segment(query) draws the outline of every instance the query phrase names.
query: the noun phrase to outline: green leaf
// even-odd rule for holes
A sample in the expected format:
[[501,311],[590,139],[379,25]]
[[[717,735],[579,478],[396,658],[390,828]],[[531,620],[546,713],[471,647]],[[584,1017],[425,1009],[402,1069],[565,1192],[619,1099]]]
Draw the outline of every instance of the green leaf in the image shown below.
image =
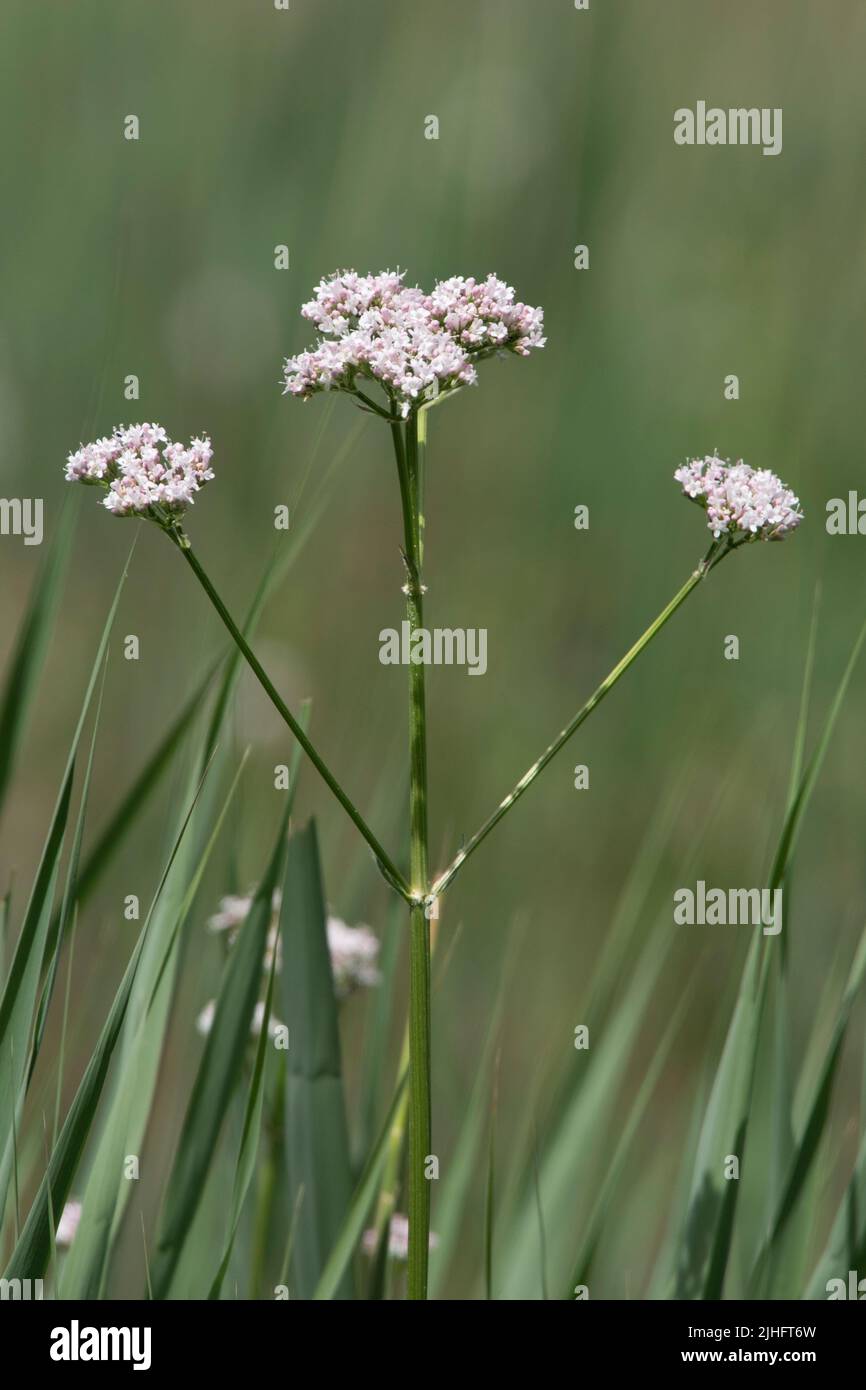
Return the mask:
[[199,1204],[229,1101],[247,1051],[254,1009],[259,994],[266,941],[273,914],[273,898],[286,854],[285,837],[289,809],[286,805],[272,855],[235,944],[228,957],[214,1017],[189,1102],[167,1186],[156,1247],[151,1260],[150,1273],[154,1299],[166,1298],[186,1238]]
[[[124,1155],[139,1150],[130,1143],[133,1126],[143,1123],[144,1104],[149,1105],[150,1091],[143,1092],[150,1081],[161,1051],[165,1024],[164,1005],[171,987],[170,967],[175,957],[177,942],[222,829],[247,758],[243,758],[194,870],[190,874],[181,903],[170,897],[172,919],[165,914],[166,885],[151,912],[150,940],[159,940],[163,954],[161,969],[154,964],[151,974],[144,980],[145,951],[130,996],[129,1016],[137,985],[150,989],[150,1008],[144,1010],[130,1044],[128,1062],[100,1140],[85,1190],[76,1237],[61,1272],[61,1296],[71,1299],[96,1299],[102,1294],[111,1243],[119,1218],[119,1186],[129,1186],[122,1176]],[[189,857],[182,854],[180,840],[187,841],[193,833],[200,789],[178,835],[178,845],[165,883],[176,881],[178,866],[188,867]],[[170,920],[171,931],[163,930]]]
[[743,1161],[761,1017],[766,995],[768,957],[761,952],[762,936],[755,934],[749,949],[733,1014],[707,1106],[698,1145],[681,1252],[677,1271],[675,1297],[680,1299],[720,1297],[740,1182],[725,1178],[724,1165],[729,1154]]
[[459,1251],[464,1249],[468,1234],[467,1224],[472,1218],[467,1206],[485,1134],[490,1122],[488,1099],[492,1066],[499,1039],[499,1030],[504,1008],[506,991],[517,949],[519,934],[512,925],[503,946],[503,962],[492,1008],[489,1012],[484,1041],[473,1068],[476,1078],[453,1154],[448,1162],[436,1203],[436,1232],[439,1243],[430,1251],[430,1298],[441,1296],[449,1266]]
[[[304,1193],[292,1257],[292,1293],[299,1299],[311,1298],[347,1215],[352,1195],[352,1177],[341,1068],[337,1007],[326,927],[326,914],[315,824],[311,823],[290,838],[280,919],[283,964],[281,974],[283,1019],[291,1031],[286,1070],[285,1137],[292,1201],[302,1186]],[[333,1296],[346,1299],[353,1296],[352,1281],[347,1271]]]
[[[316,1301],[327,1301],[339,1297],[354,1254],[362,1237],[364,1229],[377,1194],[388,1153],[392,1127],[404,1100],[408,1079],[408,1071],[404,1069],[397,1083],[391,1103],[376,1141],[371,1150],[313,1295]],[[301,1212],[306,1200],[300,1206]]]
[[19,633],[0,700],[0,810],[3,805],[20,747],[24,737],[32,699],[54,618],[62,579],[68,556],[74,520],[74,509],[68,505],[62,512],[59,528],[52,542]]
[[833,1032],[806,1111],[806,1119],[792,1156],[783,1192],[776,1211],[771,1229],[755,1263],[750,1288],[763,1287],[767,1266],[779,1263],[784,1238],[802,1195],[826,1127],[833,1085],[854,1003],[862,987],[866,968],[866,930],[864,928],[839,1008]]
[[812,1275],[807,1284],[804,1298],[811,1300],[826,1300],[830,1291],[828,1285],[831,1280],[842,1279],[846,1285],[845,1294],[847,1298],[848,1271],[855,1271],[859,1279],[866,1277],[866,1131],[864,1129],[853,1172],[839,1207],[825,1246],[815,1265]]
[[241,1141],[232,1192],[230,1226],[222,1258],[208,1296],[210,1300],[218,1299],[231,1256],[244,1202],[255,1171],[261,1127],[264,1095],[264,1080],[277,956],[274,950],[269,975],[261,1028],[257,1044],[253,1073],[248,1094]]
[[[724,1180],[723,1165],[727,1155],[736,1155],[742,1164],[745,1150],[762,1019],[770,975],[771,947],[761,953],[762,938],[756,935],[750,948],[734,1013],[714,1083],[700,1139],[681,1254],[676,1279],[676,1298],[722,1298],[740,1184],[735,1180]],[[783,883],[805,813],[825,757],[866,632],[865,624],[857,639],[815,749],[790,800],[769,876],[769,890],[773,892]]]
[[110,633],[132,555],[130,551],[105,622],[69,751],[57,801],[0,1005],[0,1133],[3,1137],[4,1155],[0,1171],[0,1212],[4,1206],[10,1159],[9,1141],[12,1131],[12,1116],[20,1106],[29,1050],[29,1045],[46,943],[50,926],[54,897],[71,798],[76,755],[100,671],[104,663]]
[[113,1052],[122,1028],[134,981],[156,907],[192,812],[191,807],[174,847],[108,1015],[51,1154],[47,1168],[5,1273],[6,1278],[42,1278],[52,1250],[54,1237],[54,1212],[59,1217],[67,1198],[86,1142],[94,1121]]
[[103,671],[98,702],[93,722],[88,756],[73,836],[59,921],[59,930],[55,933],[54,951],[49,957],[50,931],[45,951],[47,962],[46,976],[40,1000],[31,1053],[28,1082],[32,1076],[43,1038],[57,974],[62,943],[68,925],[71,921],[74,913],[77,879],[96,745],[105,686],[107,662],[103,666]]
[[[209,686],[220,663],[212,665],[159,744],[108,821],[82,864],[77,880],[77,900],[81,906],[86,902],[105,873],[118,849],[140,815],[166,770],[172,766],[185,736],[200,713]],[[200,758],[199,768],[206,766],[207,758]]]
[[[191,883],[197,886],[213,845],[212,821],[217,785],[212,776],[196,805],[194,817],[161,899],[134,987],[120,1045],[113,1093],[83,1196],[81,1218],[73,1247],[65,1261],[62,1279],[65,1297],[96,1298],[105,1287],[109,1257],[129,1200],[131,1184],[122,1177],[122,1154],[141,1152],[165,1042],[179,956],[180,933],[192,905]],[[214,706],[222,714],[210,718],[205,736],[193,755],[188,784],[191,791],[212,759],[240,672],[239,664],[228,659]],[[137,782],[145,796],[176,751],[217,669],[213,666]],[[103,852],[118,848],[138,812],[130,793],[109,824],[100,842]],[[98,877],[99,867],[92,857],[82,872],[82,891],[89,892]],[[257,595],[246,618],[245,629],[253,629],[260,607]],[[269,585],[278,567],[273,560],[266,568],[262,584]],[[299,749],[294,750],[290,800],[294,793]],[[217,818],[221,826],[232,792]],[[305,706],[300,715],[302,726],[310,711]]]
[[566,1300],[573,1300],[576,1285],[588,1285],[594,1254],[600,1243],[604,1222],[620,1180],[636,1134],[645,1117],[675,1037],[681,1025],[690,993],[685,989],[642,1080],[626,1122],[619,1135],[591,1214],[585,1225],[584,1233],[574,1267],[564,1295]]

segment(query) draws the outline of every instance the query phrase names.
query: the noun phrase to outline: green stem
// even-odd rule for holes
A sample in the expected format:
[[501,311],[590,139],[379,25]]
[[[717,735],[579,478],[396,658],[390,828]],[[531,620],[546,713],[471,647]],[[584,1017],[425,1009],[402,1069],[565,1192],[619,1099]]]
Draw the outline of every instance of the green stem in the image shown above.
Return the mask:
[[284,702],[225,606],[182,531],[165,528],[180,550],[263,689],[322,778],[336,797],[374,853],[381,871],[394,889],[409,902],[412,896],[406,880],[377,839],[355,806],[324,762],[300,725]]
[[463,865],[497,824],[514,805],[588,717],[711,569],[735,547],[725,543],[714,542],[704,558],[680,590],[602,682],[593,694],[556,738],[530,767],[496,809],[463,847],[448,867],[437,877],[430,890],[429,900],[433,900],[447,888]]
[[[409,1214],[408,1297],[412,1300],[426,1300],[427,1288],[430,1215],[430,1191],[424,1168],[431,1149],[430,1038],[430,935],[425,906],[428,890],[427,835],[427,787],[425,669],[423,663],[410,662],[410,885],[413,899],[410,905],[409,1078]],[[423,589],[421,571],[419,480],[422,473],[426,431],[415,412],[405,425],[405,441],[399,426],[392,427],[400,485],[404,527],[404,559],[407,575],[405,588],[410,637],[423,625]]]

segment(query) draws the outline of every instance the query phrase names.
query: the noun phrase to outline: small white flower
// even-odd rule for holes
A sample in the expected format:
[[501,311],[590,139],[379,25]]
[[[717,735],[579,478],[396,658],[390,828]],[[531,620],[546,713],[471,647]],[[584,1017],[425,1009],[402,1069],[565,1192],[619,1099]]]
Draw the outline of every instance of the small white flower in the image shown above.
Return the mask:
[[203,1036],[208,1036],[212,1030],[216,1009],[216,1001],[212,999],[208,1001],[204,1007],[200,1012],[196,1020],[196,1029]]
[[337,917],[329,916],[327,922],[327,936],[336,995],[341,999],[358,987],[371,987],[380,983],[381,975],[376,964],[380,947],[379,941],[370,929],[364,926],[351,927]]
[[55,1242],[58,1247],[67,1248],[71,1245],[78,1228],[82,1211],[82,1203],[76,1200],[70,1200],[65,1203],[56,1229]]
[[[334,915],[329,915],[326,926],[327,936],[335,993],[338,998],[345,998],[356,988],[376,986],[382,977],[376,965],[381,942],[367,926],[350,926]],[[209,919],[208,926],[212,932],[226,932],[230,946],[252,907],[252,895],[227,895],[220,900],[218,911]],[[276,968],[280,971],[282,964],[282,951],[279,926],[281,891],[276,889],[272,901],[272,921],[268,932],[264,962],[265,971],[270,971],[273,956],[276,951]]]
[[[199,1014],[196,1021],[197,1031],[203,1036],[208,1036],[212,1030],[216,1011],[216,1000],[209,1000]],[[264,1017],[265,1001],[261,1000],[256,1003],[252,1017],[250,1030],[251,1036],[258,1038],[261,1033]],[[279,1031],[283,1026],[271,1013],[268,1026],[268,1036],[271,1040],[275,1039]]]
[[[405,1214],[394,1213],[391,1218],[388,1235],[388,1255],[394,1260],[404,1262],[408,1259],[409,1229],[409,1219]],[[377,1231],[371,1228],[364,1233],[362,1247],[366,1254],[373,1255],[376,1251],[378,1243]],[[439,1243],[439,1236],[432,1230],[429,1234],[429,1249],[435,1249]]]
[[146,424],[118,426],[111,436],[83,446],[68,456],[65,475],[67,480],[101,485],[106,492],[102,504],[115,515],[153,515],[152,507],[176,519],[190,503],[201,487],[215,476],[211,468],[212,450],[210,439],[193,437],[188,448],[169,440],[162,425]]
[[801,523],[803,516],[798,498],[768,469],[755,470],[741,461],[732,465],[714,455],[691,461],[676,470],[674,476],[681,486],[685,495],[707,509],[707,525],[717,540],[723,535],[741,539],[781,540]]

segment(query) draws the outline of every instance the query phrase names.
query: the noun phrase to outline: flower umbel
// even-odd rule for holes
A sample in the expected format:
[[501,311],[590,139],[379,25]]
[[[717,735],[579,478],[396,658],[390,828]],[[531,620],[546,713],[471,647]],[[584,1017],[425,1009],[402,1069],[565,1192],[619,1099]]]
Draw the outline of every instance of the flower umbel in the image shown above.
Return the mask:
[[180,517],[203,484],[215,477],[211,467],[212,449],[209,437],[194,437],[187,446],[171,441],[162,425],[146,423],[116,427],[112,435],[83,446],[67,457],[66,479],[100,486],[106,492],[102,504],[110,511],[119,516],[139,515],[163,522]]
[[741,460],[732,465],[713,455],[691,461],[676,470],[673,476],[681,485],[685,495],[706,509],[708,526],[716,539],[725,536],[738,543],[747,540],[782,540],[804,519],[798,498],[768,469],[753,469]]
[[[376,986],[382,978],[376,964],[381,943],[367,926],[349,926],[340,918],[329,914],[326,926],[329,953],[336,997],[343,1000],[357,988]],[[225,932],[231,945],[249,912],[252,902],[252,896],[231,895],[221,898],[218,911],[208,921],[209,930],[218,933]],[[268,933],[264,966],[269,972],[276,951],[276,970],[282,967],[279,921],[282,893],[276,889],[272,901],[273,919]]]
[[515,301],[515,290],[491,274],[482,281],[458,276],[436,284],[431,294],[403,285],[404,271],[362,276],[346,270],[322,281],[302,312],[324,335],[315,348],[287,359],[284,368],[285,392],[305,398],[325,390],[340,390],[356,394],[367,379],[380,384],[397,413],[405,419],[413,409],[436,398],[440,393],[477,382],[476,361],[495,352],[511,351],[521,356],[544,346],[543,311]]

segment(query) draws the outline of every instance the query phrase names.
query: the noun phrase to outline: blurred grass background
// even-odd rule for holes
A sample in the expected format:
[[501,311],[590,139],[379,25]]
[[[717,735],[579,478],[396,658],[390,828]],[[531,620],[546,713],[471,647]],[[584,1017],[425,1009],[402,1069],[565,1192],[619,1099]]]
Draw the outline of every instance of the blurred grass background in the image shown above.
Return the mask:
[[[489,628],[489,669],[483,681],[454,668],[430,671],[431,848],[434,868],[445,863],[686,577],[706,545],[700,519],[670,478],[683,457],[713,451],[774,469],[801,495],[807,523],[788,545],[750,550],[716,573],[455,883],[442,918],[443,944],[456,941],[434,1003],[434,1136],[445,1163],[466,1110],[510,923],[523,922],[502,1025],[500,1142],[505,1152],[535,1106],[543,1133],[550,1078],[566,1064],[625,875],[673,783],[685,787],[672,836],[652,888],[651,915],[665,914],[698,830],[725,787],[697,875],[723,887],[760,883],[781,820],[813,592],[823,591],[814,709],[823,712],[862,619],[862,538],[825,535],[824,503],[862,485],[864,272],[862,150],[866,16],[860,3],[597,0],[582,14],[567,0],[481,0],[409,7],[394,0],[293,0],[287,13],[267,2],[5,3],[0,20],[0,154],[4,175],[0,341],[0,492],[44,498],[49,536],[67,499],[61,468],[67,451],[125,419],[159,419],[174,436],[211,433],[218,475],[189,518],[196,547],[236,616],[243,613],[274,540],[273,506],[287,502],[299,527],[322,473],[360,420],[346,401],[295,404],[280,395],[281,358],[312,340],[297,311],[321,276],[339,267],[407,267],[410,282],[494,270],[547,312],[548,348],[528,361],[487,364],[480,385],[431,415],[426,558],[429,624]],[[323,518],[261,624],[258,649],[292,704],[313,696],[313,737],[352,793],[394,839],[387,789],[404,786],[405,672],[378,664],[378,630],[402,619],[399,505],[387,431],[369,418],[333,474]],[[203,599],[161,535],[142,533],[116,631],[92,790],[93,819],[118,800],[224,639]],[[823,981],[850,955],[864,915],[863,672],[857,673],[800,846],[790,936],[796,1045],[803,1047]],[[31,877],[96,636],[132,534],[84,494],[58,630],[2,835],[1,882]],[[696,928],[679,943],[655,1004],[659,1030],[687,987],[689,1014],[666,1071],[617,1220],[646,1249],[676,1179],[693,1104],[710,1077],[748,931]],[[74,1080],[131,943],[123,896],[149,897],[158,875],[171,783],[80,924],[75,971]],[[225,876],[246,888],[277,825],[272,770],[290,747],[246,677],[235,736],[254,745]],[[156,1203],[200,1044],[193,1023],[219,972],[219,949],[202,932],[193,940],[150,1138],[155,1161],[146,1199]],[[383,928],[388,897],[372,871],[350,892],[355,834],[308,770],[297,809],[318,814],[331,907]],[[784,108],[784,152],[675,147],[673,110],[696,103]],[[0,540],[0,658],[6,658],[42,556],[7,536]],[[610,1257],[609,1296],[629,1296],[629,1254]],[[841,1174],[857,1139],[844,1103],[836,1118]],[[573,790],[574,763],[590,765],[590,791]],[[353,1000],[344,1014],[350,1045],[364,1006]],[[141,660],[123,661],[124,634],[140,636]],[[741,400],[723,400],[726,374],[740,376]],[[575,504],[590,506],[590,530],[573,530]],[[140,402],[123,399],[126,374],[140,376]],[[590,246],[590,270],[573,269],[575,244]],[[274,270],[274,245],[290,247],[290,270]],[[729,633],[740,637],[740,661],[722,657]],[[426,115],[440,117],[440,140],[424,140]],[[122,138],[129,113],[142,123],[137,143]]]

